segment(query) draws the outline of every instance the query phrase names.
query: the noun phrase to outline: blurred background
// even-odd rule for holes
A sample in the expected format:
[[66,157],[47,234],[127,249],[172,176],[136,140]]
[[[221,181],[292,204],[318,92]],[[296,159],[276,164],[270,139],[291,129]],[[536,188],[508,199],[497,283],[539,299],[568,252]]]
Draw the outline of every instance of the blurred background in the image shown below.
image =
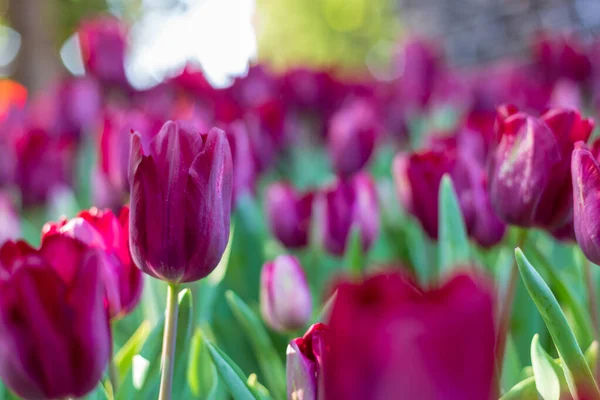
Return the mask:
[[346,73],[369,72],[378,79],[393,79],[393,73],[385,69],[397,39],[407,32],[425,35],[438,41],[451,65],[468,65],[486,63],[505,56],[522,54],[536,31],[546,29],[575,32],[586,41],[600,28],[600,2],[593,0],[321,0],[315,1],[279,0],[0,0],[0,76],[8,76],[22,83],[32,92],[36,92],[61,75],[71,73],[79,76],[84,70],[74,33],[81,22],[99,13],[113,14],[129,25],[126,67],[127,78],[136,89],[154,86],[166,76],[174,74],[190,61],[200,64],[211,83],[217,86],[224,86],[231,82],[231,78],[246,73],[249,61],[258,60],[278,69],[296,65],[320,67],[338,66]]

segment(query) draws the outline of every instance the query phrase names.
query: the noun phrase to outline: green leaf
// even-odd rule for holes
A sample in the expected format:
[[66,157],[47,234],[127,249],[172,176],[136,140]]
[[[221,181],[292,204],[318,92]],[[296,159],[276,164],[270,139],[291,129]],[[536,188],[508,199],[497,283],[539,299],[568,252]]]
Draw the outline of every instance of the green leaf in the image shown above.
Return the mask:
[[539,310],[557,349],[560,357],[564,363],[563,367],[568,385],[571,392],[575,397],[589,399],[600,399],[600,392],[573,333],[568,324],[567,320],[556,299],[545,282],[525,257],[518,247],[515,252],[517,262],[522,279],[531,297]]
[[520,382],[510,389],[505,395],[500,398],[500,400],[539,400],[538,393],[534,377],[530,377]]
[[85,400],[109,400],[113,398],[111,397],[102,383],[99,383],[93,391],[84,397]]
[[234,400],[253,400],[257,399],[247,384],[247,379],[239,367],[223,352],[219,348],[203,337],[204,342],[218,373],[220,377],[225,383],[231,394]]
[[365,254],[363,250],[360,230],[358,226],[353,225],[348,236],[346,247],[346,251],[344,255],[344,266],[355,276],[361,276],[363,273],[366,266]]
[[503,368],[502,367],[501,387],[508,390],[520,381],[520,375],[522,367],[512,335],[508,334],[506,341],[506,347]]
[[584,356],[588,365],[592,371],[594,370],[597,364],[598,360],[599,346],[597,341],[593,341],[588,348],[584,353]]
[[561,394],[561,381],[560,377],[564,374],[553,358],[549,356],[539,343],[539,336],[537,333],[533,338],[531,344],[531,354],[532,366],[537,390],[544,400],[560,400]]
[[187,377],[189,386],[193,395],[202,399],[209,398],[211,393],[215,391],[218,383],[217,372],[213,363],[206,344],[203,340],[201,330],[197,329],[192,339]]
[[144,321],[124,345],[119,349],[114,358],[114,362],[117,368],[120,380],[123,380],[132,366],[133,358],[141,349],[145,340],[147,339],[150,332],[150,325],[149,321]]
[[82,208],[88,208],[93,205],[92,196],[92,183],[93,185],[92,173],[93,169],[96,164],[97,156],[97,144],[91,135],[83,143],[77,155],[76,164],[76,180],[75,185],[78,202]]
[[280,359],[271,341],[265,328],[260,319],[251,309],[247,304],[232,291],[226,291],[226,297],[227,301],[235,317],[250,340],[252,346],[260,367],[265,377],[267,386],[275,398],[281,399],[285,398],[286,389],[285,387],[286,377],[284,368]]
[[439,262],[440,274],[445,273],[453,267],[457,265],[468,263],[470,260],[470,250],[468,238],[463,217],[457,197],[450,176],[445,174],[441,181],[439,192],[439,202],[438,206],[439,214]]
[[248,378],[247,383],[250,388],[253,392],[256,398],[260,400],[271,400],[272,398],[267,389],[263,385],[258,382],[257,375],[253,373]]

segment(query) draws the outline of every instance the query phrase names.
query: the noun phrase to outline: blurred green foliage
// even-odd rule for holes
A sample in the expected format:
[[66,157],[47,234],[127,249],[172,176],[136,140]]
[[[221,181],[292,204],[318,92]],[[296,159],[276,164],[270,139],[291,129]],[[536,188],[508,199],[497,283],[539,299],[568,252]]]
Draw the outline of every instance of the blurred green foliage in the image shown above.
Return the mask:
[[396,37],[400,26],[395,2],[391,0],[281,0],[277,1],[265,0],[256,0],[256,24],[259,55],[259,59],[267,61],[277,69],[281,69],[291,65],[298,65],[320,67],[343,66],[347,68],[347,72],[360,72],[366,68],[365,61],[369,52],[382,42],[391,41]]

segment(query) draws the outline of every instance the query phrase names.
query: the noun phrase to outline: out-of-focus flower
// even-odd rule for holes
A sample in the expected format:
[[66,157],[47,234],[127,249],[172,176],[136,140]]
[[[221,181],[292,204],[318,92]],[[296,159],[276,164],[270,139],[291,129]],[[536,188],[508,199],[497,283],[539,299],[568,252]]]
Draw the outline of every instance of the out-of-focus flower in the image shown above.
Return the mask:
[[55,96],[58,97],[53,99],[58,109],[57,112],[56,130],[60,132],[64,132],[78,138],[88,130],[95,129],[100,122],[101,116],[102,99],[99,85],[94,79],[87,77],[81,78],[74,78],[64,81],[57,87]]
[[124,64],[125,54],[127,43],[127,30],[125,25],[116,18],[108,16],[103,16],[83,22],[78,30],[78,37],[84,65],[87,72],[96,78],[105,83],[128,86],[128,82],[125,73]]
[[106,296],[111,318],[119,318],[133,310],[138,303],[141,297],[143,282],[143,277],[141,272],[132,262],[129,249],[129,208],[124,206],[118,218],[109,210],[99,210],[95,208],[80,212],[77,217],[70,220],[64,218],[57,223],[48,223],[43,227],[42,243],[55,235],[63,235],[77,239],[91,248],[101,250],[105,260],[102,271],[102,278],[106,291]]
[[15,240],[21,235],[21,225],[19,216],[11,199],[7,194],[0,192],[0,247],[6,240]]
[[372,400],[396,398],[429,400],[442,399],[486,400],[494,397],[494,357],[495,335],[494,318],[495,296],[492,284],[475,272],[457,274],[438,288],[422,289],[397,273],[384,273],[370,277],[361,283],[343,283],[337,286],[337,296],[331,311],[329,351],[324,359],[326,398]]
[[574,230],[577,241],[586,257],[596,264],[600,264],[600,206],[598,193],[600,192],[600,165],[599,161],[600,153],[600,140],[596,140],[589,149],[583,142],[577,143],[573,152],[571,172],[572,174],[573,192],[574,212]]
[[180,121],[168,121],[159,133],[150,140],[137,131],[132,137],[129,177],[131,188],[130,245],[133,260],[143,271],[152,276],[170,282],[179,283],[195,281],[204,277],[214,270],[222,256],[229,238],[231,201],[233,177],[231,152],[225,132],[215,128],[205,134],[192,130],[189,125]]
[[381,129],[374,105],[366,99],[356,99],[344,106],[333,115],[329,123],[328,138],[328,145],[334,169],[341,177],[349,177],[364,167],[372,155],[378,137]]
[[75,161],[76,143],[69,137],[51,137],[47,131],[35,129],[25,131],[23,135],[17,139],[16,146],[17,161],[16,182],[21,191],[23,204],[27,206],[45,203],[54,188],[58,186],[71,186]]
[[318,323],[311,326],[303,337],[292,340],[287,348],[286,355],[287,392],[288,399],[309,400],[321,400],[325,399],[324,382],[324,357],[327,357],[331,343],[330,340],[329,328],[324,323]]
[[497,145],[491,157],[489,172],[491,200],[495,210],[500,218],[510,224],[526,227],[536,226],[550,230],[564,226],[572,216],[573,199],[570,166],[574,143],[587,140],[593,128],[593,120],[583,119],[577,111],[557,109],[550,110],[538,118],[522,112],[511,106],[503,106],[498,110],[497,135]]
[[102,282],[102,259],[96,251],[88,249],[84,244],[71,238],[58,235],[46,240],[39,250],[34,249],[24,242],[6,242],[0,249],[0,376],[7,387],[23,398],[61,398],[82,397],[95,388],[105,371],[111,353],[111,339],[108,315],[104,303],[104,286]]
[[442,68],[440,54],[433,44],[426,41],[420,38],[410,38],[402,44],[396,60],[397,68],[400,76],[398,82],[400,92],[409,107],[420,109],[427,105],[433,92],[436,80]]
[[553,108],[581,109],[583,105],[582,102],[583,100],[580,88],[577,84],[569,80],[559,80],[554,86],[554,88],[550,102],[550,106]]
[[426,150],[413,153],[399,153],[394,160],[392,170],[399,197],[405,208],[409,212],[419,220],[423,228],[429,237],[437,240],[438,230],[438,197],[439,185],[444,174],[449,173],[454,169],[456,161],[456,153],[455,146],[435,146]]
[[307,192],[303,194],[298,193],[292,185],[281,182],[270,184],[266,192],[265,199],[265,209],[271,231],[278,240],[288,248],[299,248],[304,247],[308,244],[310,231],[314,196],[313,192]]
[[161,127],[154,123],[142,113],[136,110],[130,110],[126,111],[118,109],[110,109],[105,112],[103,127],[100,138],[99,161],[99,171],[106,179],[111,186],[113,190],[121,194],[127,192],[129,188],[129,184],[127,175],[130,151],[131,132],[135,131],[142,132],[153,132]]
[[532,47],[532,53],[537,71],[541,72],[547,80],[554,81],[560,78],[565,78],[577,82],[582,82],[586,80],[591,76],[592,70],[592,63],[582,44],[576,36],[559,35],[555,35],[547,33],[541,33],[536,39]]
[[363,249],[367,251],[379,234],[380,220],[380,215],[376,187],[372,178],[366,173],[360,173],[348,180],[339,180],[332,186],[321,193],[319,203],[322,207],[323,217],[320,228],[322,244],[326,250],[335,255],[343,255],[346,249],[347,242],[353,227],[359,230]]
[[253,193],[256,181],[258,177],[258,173],[253,154],[248,131],[246,126],[243,121],[238,120],[228,125],[225,129],[231,150],[233,163],[233,188],[232,201],[234,206],[238,197],[244,194]]
[[16,108],[19,109],[23,109],[27,100],[28,93],[26,88],[17,82],[6,79],[0,79],[0,123],[2,123],[8,116],[10,112]]
[[261,312],[264,320],[272,329],[282,332],[298,329],[306,325],[311,317],[312,309],[312,300],[310,290],[302,266],[296,257],[289,255],[281,255],[274,260],[264,264],[261,273],[260,302]]

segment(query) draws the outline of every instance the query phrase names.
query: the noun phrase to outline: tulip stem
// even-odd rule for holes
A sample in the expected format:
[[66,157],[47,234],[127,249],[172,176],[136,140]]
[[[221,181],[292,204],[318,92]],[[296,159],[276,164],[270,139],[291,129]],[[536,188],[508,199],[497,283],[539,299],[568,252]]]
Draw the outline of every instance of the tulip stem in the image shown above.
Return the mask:
[[178,301],[177,296],[178,288],[178,284],[169,283],[168,288],[163,343],[161,364],[162,368],[162,372],[160,384],[159,400],[170,400],[171,398],[176,345],[178,308]]
[[[502,299],[500,313],[498,323],[498,331],[495,356],[496,358],[497,378],[499,383],[502,375],[504,359],[507,338],[510,330],[510,322],[512,313],[512,309],[519,275],[516,259],[513,259],[511,267],[509,280],[507,288]],[[527,229],[523,229],[518,234],[516,247],[523,248],[526,240],[528,231]]]
[[114,355],[109,362],[108,373],[109,380],[112,388],[113,398],[115,397],[118,389],[118,372],[115,364]]

